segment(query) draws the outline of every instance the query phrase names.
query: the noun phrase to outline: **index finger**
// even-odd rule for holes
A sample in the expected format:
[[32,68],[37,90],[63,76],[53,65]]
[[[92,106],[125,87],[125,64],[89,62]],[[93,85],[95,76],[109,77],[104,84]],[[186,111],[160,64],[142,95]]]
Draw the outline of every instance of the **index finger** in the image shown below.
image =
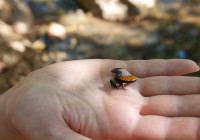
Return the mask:
[[195,72],[199,70],[199,67],[194,61],[186,59],[173,59],[165,60],[161,59],[157,59],[155,60],[135,60],[129,61],[127,62],[128,66],[127,66],[129,71],[137,77],[141,78],[153,76],[168,76],[181,75],[190,73]]

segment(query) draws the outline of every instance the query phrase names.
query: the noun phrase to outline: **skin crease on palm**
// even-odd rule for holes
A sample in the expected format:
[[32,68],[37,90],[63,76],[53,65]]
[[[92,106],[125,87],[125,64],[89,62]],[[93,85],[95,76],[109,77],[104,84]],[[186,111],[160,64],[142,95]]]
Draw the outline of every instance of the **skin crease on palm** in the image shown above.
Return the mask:
[[[172,60],[135,60],[129,61],[107,60],[80,60],[57,63],[35,71],[31,73],[17,85],[0,96],[0,119],[3,120],[0,126],[0,139],[5,140],[72,140],[132,140],[200,140],[200,123],[199,119],[200,113],[200,79],[196,77],[177,76],[184,74],[194,72],[200,70],[196,63],[190,60],[180,60],[174,59]],[[120,88],[116,89],[111,86],[109,81],[114,78],[115,74],[111,73],[111,69],[121,67],[125,68],[132,74],[137,77],[137,81],[126,86],[125,89]]]

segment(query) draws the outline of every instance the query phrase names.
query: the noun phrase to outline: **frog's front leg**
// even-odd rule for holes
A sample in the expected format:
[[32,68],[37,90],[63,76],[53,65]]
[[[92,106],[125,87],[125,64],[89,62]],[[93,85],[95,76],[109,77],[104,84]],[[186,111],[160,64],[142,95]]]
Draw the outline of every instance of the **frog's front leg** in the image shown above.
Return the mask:
[[115,78],[113,82],[113,80],[110,80],[110,83],[112,87],[117,88],[121,85],[119,83]]
[[125,89],[125,86],[129,84],[127,83],[122,83],[122,88]]
[[122,83],[122,88],[124,89],[126,84],[127,83]]

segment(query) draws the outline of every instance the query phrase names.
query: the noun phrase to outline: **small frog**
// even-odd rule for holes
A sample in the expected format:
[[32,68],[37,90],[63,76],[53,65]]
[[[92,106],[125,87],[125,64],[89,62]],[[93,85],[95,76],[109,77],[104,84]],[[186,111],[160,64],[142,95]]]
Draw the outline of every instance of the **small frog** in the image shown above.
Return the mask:
[[115,81],[111,80],[110,79],[111,86],[115,88],[119,88],[121,85],[124,90],[125,85],[127,85],[136,81],[137,80],[136,77],[135,77],[129,73],[126,69],[122,68],[115,68],[111,70],[112,73],[116,73],[114,80]]

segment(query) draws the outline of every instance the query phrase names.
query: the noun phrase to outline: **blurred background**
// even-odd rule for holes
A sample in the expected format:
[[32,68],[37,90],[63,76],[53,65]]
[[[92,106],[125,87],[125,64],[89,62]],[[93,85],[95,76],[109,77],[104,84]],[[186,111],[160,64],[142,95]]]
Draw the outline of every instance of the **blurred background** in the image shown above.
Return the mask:
[[[93,58],[126,60],[135,59],[163,59],[178,58],[183,59],[185,58],[192,59],[200,65],[200,0],[0,0],[0,94],[4,92],[11,87],[15,85],[29,73],[34,70],[56,62],[66,61],[80,59],[95,59]],[[192,75],[200,76],[199,72]]]

